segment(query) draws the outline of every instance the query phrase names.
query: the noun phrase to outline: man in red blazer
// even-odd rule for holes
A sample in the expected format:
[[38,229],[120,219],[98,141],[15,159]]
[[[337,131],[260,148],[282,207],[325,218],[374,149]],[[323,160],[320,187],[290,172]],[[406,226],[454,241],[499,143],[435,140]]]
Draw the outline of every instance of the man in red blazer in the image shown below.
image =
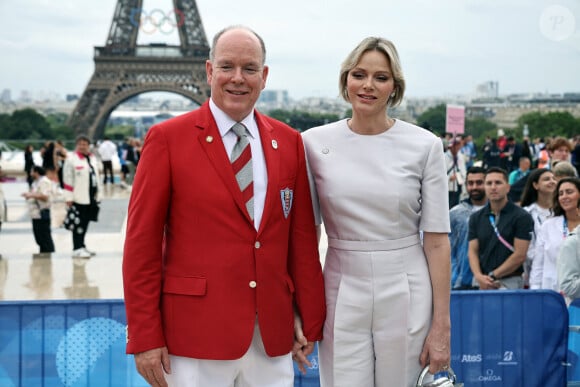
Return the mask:
[[[302,348],[306,354],[321,337],[325,314],[324,290],[302,140],[298,132],[282,123],[258,113],[254,107],[268,75],[263,41],[256,33],[244,27],[228,27],[214,37],[209,59],[206,63],[207,80],[211,87],[211,99],[198,109],[152,127],[146,137],[130,200],[123,264],[124,291],[128,324],[127,353],[133,353],[139,373],[153,386],[173,385],[202,387],[239,386],[293,386],[293,367],[290,353],[294,343],[294,313],[301,317],[304,336],[309,343]],[[247,206],[230,159],[239,137],[231,129],[236,122],[244,124],[251,150],[251,169],[253,176],[253,208]]]

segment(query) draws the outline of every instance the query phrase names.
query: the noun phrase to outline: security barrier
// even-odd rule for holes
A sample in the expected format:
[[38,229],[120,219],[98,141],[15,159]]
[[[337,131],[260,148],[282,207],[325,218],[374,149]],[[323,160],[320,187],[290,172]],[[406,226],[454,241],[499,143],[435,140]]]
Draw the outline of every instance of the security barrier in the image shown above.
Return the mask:
[[[568,381],[576,381],[575,385],[580,386],[580,299],[576,299],[569,305],[569,320],[568,353],[568,362],[570,366],[568,373]],[[569,386],[573,384],[570,382]]]
[[485,386],[518,387],[566,387],[568,322],[568,314],[564,299],[560,294],[552,291],[476,291],[454,292],[451,301],[452,331],[452,367],[456,373],[459,381],[464,382],[466,387]]
[[125,329],[126,322],[123,300],[83,300],[81,301],[52,301],[6,302],[0,303],[0,386],[6,387],[19,386],[48,386],[85,387],[124,386],[145,387],[149,385],[136,373],[133,357],[125,355],[126,338]]
[[[566,371],[570,368],[569,380],[573,381],[580,347],[569,351],[571,367],[566,367],[568,360],[568,312],[563,299],[559,294],[549,291],[469,291],[465,292],[453,292],[451,300],[452,330],[452,367],[465,386],[540,387],[566,387]],[[137,374],[132,356],[125,355],[125,312],[122,300],[79,300],[67,301],[0,302],[0,386],[90,386],[147,386],[146,382]],[[317,350],[310,357],[312,364],[306,375],[300,374],[295,367],[295,387],[319,387]]]

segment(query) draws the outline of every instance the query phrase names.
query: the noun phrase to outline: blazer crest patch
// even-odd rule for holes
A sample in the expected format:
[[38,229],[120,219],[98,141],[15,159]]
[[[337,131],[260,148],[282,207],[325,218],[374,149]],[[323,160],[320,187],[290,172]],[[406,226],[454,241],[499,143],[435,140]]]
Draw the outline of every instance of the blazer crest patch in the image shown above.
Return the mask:
[[293,190],[286,188],[280,191],[282,207],[283,211],[284,217],[287,218],[289,214],[292,207],[293,197]]

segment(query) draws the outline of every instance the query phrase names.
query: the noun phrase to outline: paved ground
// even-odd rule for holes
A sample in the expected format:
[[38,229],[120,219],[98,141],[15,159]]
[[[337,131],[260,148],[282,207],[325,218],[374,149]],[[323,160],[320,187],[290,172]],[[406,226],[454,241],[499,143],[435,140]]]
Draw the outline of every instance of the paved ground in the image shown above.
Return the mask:
[[[121,269],[122,255],[129,191],[118,186],[105,188],[98,223],[91,222],[86,238],[87,247],[98,254],[90,259],[72,258],[72,237],[69,231],[58,226],[62,222],[65,212],[65,203],[57,198],[53,204],[53,225],[52,234],[56,251],[50,258],[37,258],[33,256],[39,251],[32,233],[32,226],[24,200],[20,195],[28,188],[25,182],[20,177],[17,181],[1,183],[8,206],[8,221],[3,223],[0,233],[0,300],[39,300],[62,299],[123,299]],[[325,253],[326,240],[324,236],[321,245],[321,257]]]
[[6,182],[2,185],[8,208],[8,221],[3,223],[0,233],[0,299],[7,300],[62,299],[93,298],[109,299],[122,298],[121,260],[122,256],[123,232],[130,192],[117,186],[105,189],[105,197],[101,204],[100,221],[96,223],[91,222],[86,239],[87,246],[98,254],[90,259],[72,259],[72,239],[70,231],[57,226],[65,215],[65,205],[62,199],[56,199],[53,205],[53,227],[52,234],[56,251],[50,258],[37,258],[33,255],[39,251],[34,240],[31,223],[24,200],[20,195],[27,187],[25,182],[18,180],[14,182]]

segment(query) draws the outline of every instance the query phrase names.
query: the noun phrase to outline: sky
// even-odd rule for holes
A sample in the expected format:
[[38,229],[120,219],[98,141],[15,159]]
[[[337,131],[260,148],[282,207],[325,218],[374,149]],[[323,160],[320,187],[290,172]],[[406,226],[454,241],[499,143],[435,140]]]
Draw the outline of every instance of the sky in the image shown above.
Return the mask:
[[[368,36],[381,36],[393,41],[399,52],[407,84],[406,97],[416,98],[474,93],[477,85],[487,81],[498,81],[500,94],[580,92],[580,0],[410,0],[246,0],[196,0],[208,41],[222,28],[234,24],[247,25],[261,35],[266,43],[267,60],[270,70],[266,89],[287,89],[291,98],[338,96],[338,75],[341,62],[362,39]],[[117,0],[0,0],[0,14],[4,15],[0,27],[0,90],[11,89],[13,98],[17,98],[23,89],[35,93],[82,94],[94,70],[93,47],[105,45]],[[177,32],[160,33],[140,28],[137,43],[163,42],[170,44],[178,44]],[[143,0],[144,12],[160,9],[169,12],[172,8],[171,0]]]

